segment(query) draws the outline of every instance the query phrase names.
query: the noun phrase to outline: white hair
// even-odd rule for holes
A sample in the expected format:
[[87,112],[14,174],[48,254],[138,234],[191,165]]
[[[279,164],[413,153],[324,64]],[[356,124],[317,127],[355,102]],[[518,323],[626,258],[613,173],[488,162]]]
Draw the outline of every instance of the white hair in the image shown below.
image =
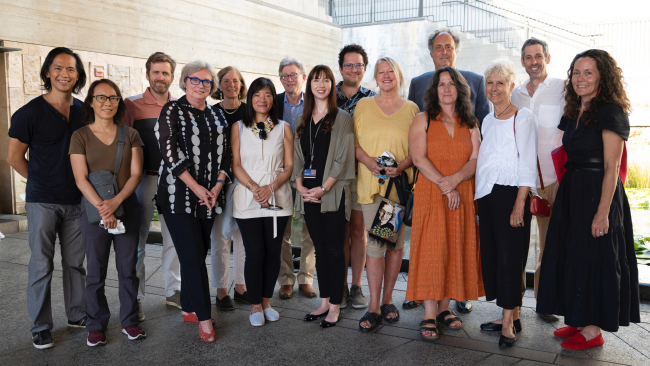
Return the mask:
[[304,65],[301,61],[294,57],[290,57],[288,56],[284,58],[280,61],[279,68],[279,77],[280,75],[281,77],[283,68],[287,66],[293,65],[299,68],[301,73],[302,74],[306,74]]
[[493,61],[489,64],[484,73],[485,81],[491,76],[495,75],[501,77],[505,79],[508,85],[514,83],[516,79],[516,71],[514,63],[508,59],[502,58]]

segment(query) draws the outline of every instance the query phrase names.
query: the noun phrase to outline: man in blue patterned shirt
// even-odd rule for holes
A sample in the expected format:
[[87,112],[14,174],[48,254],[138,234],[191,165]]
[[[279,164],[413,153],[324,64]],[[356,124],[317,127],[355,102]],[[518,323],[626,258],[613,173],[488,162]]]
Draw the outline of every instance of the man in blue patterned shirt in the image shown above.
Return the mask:
[[[346,268],[351,264],[352,268],[352,285],[349,289],[346,274],[343,298],[341,308],[346,308],[348,298],[354,308],[365,308],[369,305],[362,291],[362,276],[366,258],[366,235],[361,206],[357,201],[357,180],[351,183],[352,208],[351,216],[346,233],[345,246]],[[376,92],[360,86],[364,76],[368,62],[368,57],[365,51],[361,46],[354,44],[344,46],[338,55],[339,70],[344,80],[336,85],[337,105],[353,116],[358,101],[366,97],[376,96]]]

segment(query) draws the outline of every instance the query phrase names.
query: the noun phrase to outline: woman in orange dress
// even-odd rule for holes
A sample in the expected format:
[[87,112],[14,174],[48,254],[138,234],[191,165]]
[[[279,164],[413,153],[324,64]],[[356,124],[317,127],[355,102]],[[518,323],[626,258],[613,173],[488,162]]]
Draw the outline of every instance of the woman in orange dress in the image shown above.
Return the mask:
[[474,199],[474,177],[480,142],[478,122],[474,115],[470,99],[470,89],[466,81],[458,71],[450,67],[444,67],[436,71],[425,93],[425,112],[416,115],[409,133],[409,141],[415,166],[419,169],[420,176],[417,182],[415,191],[410,256],[410,264],[406,300],[424,302],[425,312],[424,319],[420,324],[420,331],[423,339],[434,340],[438,338],[437,322],[453,329],[462,329],[462,321],[449,308],[450,300],[463,301],[477,299],[485,294],[481,274],[479,236]]

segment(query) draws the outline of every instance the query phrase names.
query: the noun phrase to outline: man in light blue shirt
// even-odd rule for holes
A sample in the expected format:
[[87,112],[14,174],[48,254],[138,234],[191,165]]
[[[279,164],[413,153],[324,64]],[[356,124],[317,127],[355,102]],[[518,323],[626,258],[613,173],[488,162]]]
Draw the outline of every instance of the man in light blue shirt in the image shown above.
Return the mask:
[[[279,64],[279,76],[285,92],[277,95],[278,117],[290,124],[295,135],[297,117],[303,113],[304,101],[304,95],[301,89],[306,78],[304,64],[295,58],[285,57]],[[317,292],[313,285],[313,281],[315,269],[315,250],[306,226],[303,222],[299,273],[297,277],[300,291],[307,297],[317,297]],[[279,275],[278,282],[281,286],[279,293],[280,299],[288,299],[292,297],[295,280],[291,239],[292,220],[288,221],[283,238],[282,251],[282,263]],[[296,194],[295,188],[293,194],[294,198]]]

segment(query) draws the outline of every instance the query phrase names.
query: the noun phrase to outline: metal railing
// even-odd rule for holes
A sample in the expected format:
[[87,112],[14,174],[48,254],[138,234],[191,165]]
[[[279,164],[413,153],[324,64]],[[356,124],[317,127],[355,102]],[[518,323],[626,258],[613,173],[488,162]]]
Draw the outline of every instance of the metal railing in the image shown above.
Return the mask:
[[542,12],[505,0],[492,1],[486,0],[319,0],[320,5],[330,10],[334,22],[342,26],[426,17],[434,21],[446,22],[447,26],[456,27],[477,37],[485,37],[494,43],[501,43],[505,48],[519,49],[525,40],[531,37],[541,38],[549,43],[554,64],[568,66],[575,55],[584,50],[591,48],[605,49],[615,57],[628,76],[637,70],[643,73],[649,73],[642,70],[650,54],[650,48],[646,45],[650,37],[650,20],[592,24],[580,24]]

